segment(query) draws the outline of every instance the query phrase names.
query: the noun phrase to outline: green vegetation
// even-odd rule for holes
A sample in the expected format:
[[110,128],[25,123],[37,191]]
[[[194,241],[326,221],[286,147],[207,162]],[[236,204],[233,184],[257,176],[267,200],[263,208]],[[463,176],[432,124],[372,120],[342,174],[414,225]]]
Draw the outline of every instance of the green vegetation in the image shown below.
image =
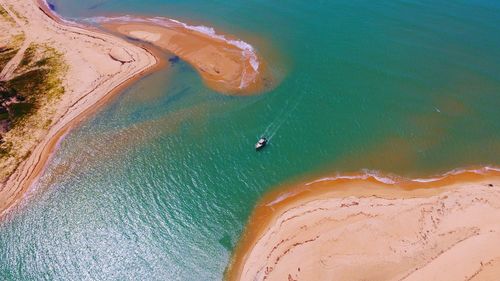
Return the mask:
[[18,50],[19,49],[14,49],[6,47],[7,48],[0,49],[0,70],[2,70],[10,60],[14,57]]
[[[6,121],[10,130],[15,130],[19,127],[20,131],[29,132],[24,128],[27,126],[33,129],[38,128],[46,128],[51,124],[51,119],[45,120],[46,111],[39,111],[60,97],[64,92],[64,88],[62,85],[62,78],[67,69],[63,61],[62,54],[58,52],[52,47],[45,45],[32,44],[26,51],[22,60],[16,72],[17,76],[8,81],[0,82],[0,125],[5,127]],[[0,129],[0,159],[13,156],[17,159],[23,159],[27,155],[14,155],[16,141],[12,142],[4,140]]]
[[11,45],[18,46],[19,46],[24,42],[25,38],[25,37],[24,33],[19,33],[21,34],[14,35],[11,40],[12,41]]
[[1,110],[4,108],[0,109],[0,121],[9,120],[9,115],[7,111],[5,110]]
[[11,107],[12,114],[15,119],[13,120],[15,121],[19,119],[21,119],[33,111],[34,107],[34,104],[30,103],[22,102],[20,103],[14,103]]
[[64,62],[62,53],[59,52],[55,49],[46,45],[42,47],[45,49],[44,57],[36,62],[35,65],[38,67],[44,67],[50,69],[45,76],[45,85],[47,90],[46,95],[49,100],[56,99],[60,98],[62,94],[64,94],[65,90],[62,84],[62,78],[67,71],[68,67]]
[[6,10],[0,5],[0,15],[5,18],[5,17],[9,17],[9,16]]
[[0,159],[4,157],[6,157],[10,155],[10,150],[11,152],[12,146],[13,146],[11,142],[2,142],[0,146]]
[[35,44],[31,44],[26,50],[24,54],[24,56],[20,63],[20,67],[25,67],[29,65],[32,61],[36,53],[36,46]]
[[[66,67],[62,62],[61,54],[53,48],[43,45],[32,44],[25,53],[20,65],[20,70],[30,69],[8,81],[0,85],[0,101],[10,99],[14,97],[18,100],[9,107],[12,121],[18,121],[28,116],[34,110],[40,107],[44,102],[59,98],[64,92],[61,79],[62,74],[66,71]],[[37,56],[41,58],[36,60]]]
[[9,8],[14,15],[19,19],[25,22],[26,23],[28,23],[28,19],[23,15],[18,12],[18,11],[14,9],[12,5],[9,5]]
[[6,10],[1,6],[0,7],[0,16],[6,20],[7,21],[11,23],[15,23],[15,22],[10,16]]
[[19,34],[17,35],[12,37],[8,46],[4,47],[0,47],[0,70],[2,70],[6,65],[15,55],[18,51],[20,46],[24,40],[24,34]]
[[39,68],[24,73],[14,78],[7,82],[7,86],[14,91],[20,93],[24,97],[29,99],[35,102],[40,93],[47,87],[43,83],[45,77],[49,71],[45,69]]
[[[62,54],[47,44],[31,44],[23,54],[15,71],[9,74],[10,81],[0,81],[0,182],[5,181],[22,161],[30,155],[32,149],[49,128],[57,112],[55,103],[65,91],[62,79],[67,69]],[[9,39],[1,41],[8,45],[0,45],[0,71],[4,68],[18,53],[25,39],[25,35],[21,27],[16,24],[17,18],[27,23],[28,19],[10,6],[0,6],[0,23],[6,34],[2,34]]]

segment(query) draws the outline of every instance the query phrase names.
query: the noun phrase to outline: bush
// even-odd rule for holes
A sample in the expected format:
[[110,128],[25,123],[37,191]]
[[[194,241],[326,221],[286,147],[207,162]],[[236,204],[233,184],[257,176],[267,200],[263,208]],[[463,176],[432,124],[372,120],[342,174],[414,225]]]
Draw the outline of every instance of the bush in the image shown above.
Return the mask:
[[16,121],[20,120],[28,114],[34,109],[34,104],[32,103],[15,103],[10,106],[13,116],[13,120]]
[[0,110],[0,121],[7,120],[9,119],[9,115],[8,112],[1,112],[1,108]]

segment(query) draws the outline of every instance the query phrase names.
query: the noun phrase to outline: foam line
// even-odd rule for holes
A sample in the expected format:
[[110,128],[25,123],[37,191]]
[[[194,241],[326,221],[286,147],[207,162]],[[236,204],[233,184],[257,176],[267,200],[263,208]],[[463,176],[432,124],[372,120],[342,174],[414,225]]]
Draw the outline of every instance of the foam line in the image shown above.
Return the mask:
[[202,25],[196,26],[190,25],[177,20],[163,17],[157,17],[147,18],[135,17],[128,15],[113,17],[95,17],[82,19],[85,21],[93,23],[104,23],[114,21],[135,22],[152,23],[169,28],[173,28],[180,27],[203,34],[210,37],[227,43],[240,49],[243,57],[245,61],[248,61],[253,70],[253,72],[249,74],[246,70],[246,68],[243,68],[243,72],[239,88],[242,89],[244,88],[254,81],[257,75],[260,64],[255,49],[249,44],[243,41],[239,40],[228,39],[223,35],[217,33],[214,28]]
[[388,175],[382,175],[379,172],[370,170],[364,170],[358,175],[339,175],[331,177],[327,177],[315,180],[311,182],[306,183],[308,186],[319,182],[332,181],[343,179],[349,179],[353,180],[356,179],[365,180],[371,178],[376,180],[381,183],[388,184],[396,184],[403,181],[408,181],[424,183],[433,182],[441,180],[451,176],[467,173],[484,174],[490,171],[495,171],[500,172],[500,168],[486,166],[479,169],[455,169],[445,173],[441,176],[425,178],[417,178],[413,179],[407,178]]

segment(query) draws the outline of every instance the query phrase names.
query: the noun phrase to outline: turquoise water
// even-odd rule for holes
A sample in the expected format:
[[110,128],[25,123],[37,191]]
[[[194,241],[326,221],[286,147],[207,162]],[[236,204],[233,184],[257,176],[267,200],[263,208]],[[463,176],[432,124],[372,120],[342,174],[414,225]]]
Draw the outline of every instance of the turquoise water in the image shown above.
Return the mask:
[[[164,16],[210,26],[239,37],[255,46],[264,56],[275,72],[283,76],[281,83],[270,92],[251,97],[231,97],[218,94],[206,88],[194,70],[183,62],[149,76],[123,93],[67,136],[29,197],[0,223],[0,280],[220,280],[235,244],[256,201],[273,186],[315,173],[332,173],[369,169],[406,176],[427,176],[457,168],[500,164],[500,3],[493,1],[315,1],[200,1],[162,1],[158,0],[96,1],[52,1],[61,15],[76,19],[113,14],[139,14]],[[266,131],[272,138],[269,146],[261,153],[254,153],[253,144]]]

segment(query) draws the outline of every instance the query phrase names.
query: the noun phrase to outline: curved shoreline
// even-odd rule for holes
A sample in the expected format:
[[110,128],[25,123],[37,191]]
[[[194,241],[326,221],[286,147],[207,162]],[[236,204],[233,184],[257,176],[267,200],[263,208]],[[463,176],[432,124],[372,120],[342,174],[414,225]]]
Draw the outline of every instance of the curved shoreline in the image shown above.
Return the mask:
[[208,87],[221,93],[235,95],[245,95],[259,93],[271,87],[273,79],[266,69],[266,64],[262,58],[251,45],[226,34],[222,35],[218,33],[211,27],[190,25],[172,19],[156,17],[154,18],[122,16],[123,17],[97,18],[92,19],[106,29],[140,42],[146,42],[176,55],[193,66]]
[[[125,70],[117,74],[103,74],[110,76],[103,81],[100,76],[93,88],[80,95],[76,101],[72,101],[48,130],[46,135],[31,149],[31,153],[27,159],[23,160],[6,181],[0,184],[0,218],[19,201],[38,178],[62,137],[76,124],[91,114],[113,96],[144,76],[166,65],[166,60],[162,58],[159,48],[171,51],[167,43],[170,39],[158,40],[163,44],[158,44],[153,40],[139,40],[135,43],[129,42],[121,38],[120,35],[130,37],[115,27],[126,28],[131,26],[127,23],[119,23],[112,21],[103,26],[111,30],[103,30],[90,26],[84,26],[78,23],[67,21],[49,8],[46,0],[25,0],[17,3],[33,22],[44,26],[49,32],[62,33],[66,37],[84,37],[86,41],[100,42],[101,50],[103,43],[112,46],[118,46],[118,57],[114,57],[112,49],[108,55],[114,60],[126,65]],[[182,49],[190,53],[200,54],[193,57],[189,54],[185,57],[181,56],[193,65],[210,87],[225,93],[245,93],[262,91],[271,80],[262,75],[265,69],[264,64],[257,56],[250,45],[242,41],[216,34],[211,35],[202,31],[198,30],[202,26],[192,26],[173,20],[155,19],[156,24],[145,25],[146,33],[149,28],[161,28],[178,32],[175,37],[186,37],[178,41],[186,45]],[[97,59],[90,58],[88,64],[104,64]],[[246,81],[245,75],[248,69],[256,72],[250,74],[250,80]],[[66,48],[69,41],[64,39],[62,46]],[[223,62],[219,63],[217,58],[224,58]],[[163,31],[158,35],[165,39]],[[119,59],[121,55],[125,55],[125,60]],[[71,77],[75,80],[81,80],[80,77]],[[148,56],[149,63],[143,60]],[[199,45],[203,41],[207,46]],[[252,58],[257,59],[257,66]],[[114,35],[108,31],[119,33]],[[134,53],[133,59],[129,57]],[[75,97],[67,97],[71,100]],[[247,53],[252,50],[252,54]]]
[[135,54],[134,61],[130,62],[125,72],[121,71],[118,75],[110,77],[96,85],[89,91],[82,95],[68,107],[66,111],[48,131],[45,138],[40,141],[32,151],[31,155],[18,166],[15,171],[8,179],[0,193],[4,193],[2,197],[7,202],[0,202],[0,217],[2,217],[21,200],[29,189],[36,181],[44,170],[48,161],[53,154],[58,143],[62,140],[63,136],[77,124],[99,109],[117,94],[146,75],[166,65],[165,61],[161,59],[154,49],[147,49],[146,47],[133,45],[111,35],[89,29],[68,25],[57,16],[52,13],[43,0],[28,0],[25,5],[33,5],[43,13],[48,25],[52,25],[57,30],[61,30],[69,34],[76,34],[96,40],[104,41],[111,45],[115,44],[119,46],[133,46]]
[[[290,274],[288,278],[301,280],[322,273],[332,277],[333,271],[326,269],[322,272],[319,259],[333,255],[337,257],[335,263],[347,262],[351,267],[335,266],[335,273],[343,272],[349,276],[338,280],[359,280],[356,272],[362,272],[363,264],[372,261],[370,255],[350,256],[346,253],[354,253],[361,248],[356,247],[356,239],[338,233],[334,235],[332,233],[356,225],[363,225],[364,219],[366,226],[360,229],[368,229],[371,224],[382,226],[382,218],[392,217],[392,211],[382,210],[379,218],[376,207],[380,204],[388,206],[402,204],[406,207],[392,207],[400,212],[411,209],[417,214],[420,207],[439,203],[449,196],[451,201],[466,205],[468,201],[460,202],[461,198],[483,198],[489,191],[500,192],[500,169],[487,167],[475,170],[466,170],[449,172],[435,178],[423,179],[409,179],[383,176],[376,174],[353,174],[307,180],[281,186],[268,193],[259,201],[251,215],[236,247],[225,275],[225,280],[284,280]],[[410,228],[419,224],[413,221],[414,217],[408,215],[405,227]],[[418,256],[431,263],[435,260],[427,251]],[[349,216],[356,216],[361,212],[368,217],[350,221]],[[337,239],[343,243],[341,249],[328,244]],[[375,233],[371,234],[358,230],[366,237],[378,238]],[[384,244],[377,240],[381,248],[376,251],[382,251]],[[355,267],[360,260],[365,260],[360,267]],[[362,275],[370,280],[375,275]],[[389,233],[395,229],[387,225]],[[321,242],[314,242],[316,235]],[[400,274],[406,268],[402,265]],[[384,279],[372,280],[388,280],[387,274]],[[500,205],[500,200],[493,202]],[[461,220],[450,220],[457,223]],[[396,263],[394,267],[400,266]]]

